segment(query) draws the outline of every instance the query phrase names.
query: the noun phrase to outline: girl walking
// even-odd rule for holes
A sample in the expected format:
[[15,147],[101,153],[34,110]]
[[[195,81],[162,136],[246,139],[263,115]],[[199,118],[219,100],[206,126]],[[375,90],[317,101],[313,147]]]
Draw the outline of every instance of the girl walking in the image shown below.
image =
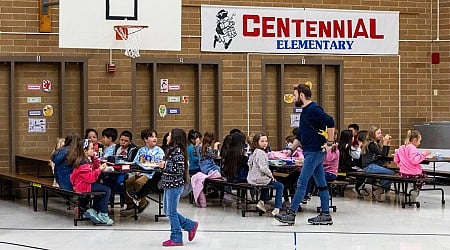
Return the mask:
[[188,240],[192,241],[195,237],[198,226],[198,222],[195,222],[183,216],[177,212],[179,201],[184,185],[189,179],[186,148],[187,144],[187,136],[185,131],[181,129],[172,129],[167,139],[168,143],[168,148],[166,152],[166,162],[159,162],[163,172],[162,178],[164,191],[163,202],[164,212],[167,216],[169,218],[171,229],[170,239],[162,242],[162,246],[183,246],[183,238],[181,229],[188,231]]

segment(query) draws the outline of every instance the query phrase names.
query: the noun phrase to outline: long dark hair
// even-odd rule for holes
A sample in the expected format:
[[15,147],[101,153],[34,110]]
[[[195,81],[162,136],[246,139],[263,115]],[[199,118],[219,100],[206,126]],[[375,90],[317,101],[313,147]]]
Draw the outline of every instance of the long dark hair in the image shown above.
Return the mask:
[[[223,159],[223,164],[224,173],[227,178],[235,178],[238,174],[238,170],[242,164],[244,154],[245,136],[240,133],[235,133],[231,135],[231,139],[227,148],[225,155],[222,155]],[[224,143],[225,145],[225,140]]]
[[187,149],[187,136],[186,132],[182,129],[181,129],[176,128],[171,130],[170,140],[168,144],[168,150],[167,148],[166,159],[167,159],[171,153],[179,148],[182,153],[183,153],[184,157],[184,177],[186,182],[190,181],[189,180],[188,165],[188,157],[186,147]]
[[342,167],[350,167],[345,165],[352,161],[351,153],[351,149],[353,140],[353,134],[351,130],[343,130],[340,135],[338,143],[339,155],[340,153],[339,160],[340,164],[338,164]]

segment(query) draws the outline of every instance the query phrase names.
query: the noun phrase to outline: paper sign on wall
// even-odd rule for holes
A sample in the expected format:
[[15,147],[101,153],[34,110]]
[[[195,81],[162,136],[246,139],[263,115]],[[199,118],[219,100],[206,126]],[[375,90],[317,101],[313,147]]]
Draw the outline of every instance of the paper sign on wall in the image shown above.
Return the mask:
[[298,107],[294,107],[293,109],[293,113],[301,113],[302,112],[302,108]]
[[27,103],[41,103],[41,97],[27,97]]
[[31,133],[45,133],[46,131],[46,119],[44,118],[31,118],[27,119],[29,120],[28,132]]
[[39,84],[28,84],[27,86],[27,90],[41,90],[41,85]]
[[189,96],[182,96],[182,103],[189,103]]
[[28,116],[42,116],[43,114],[42,110],[28,110]]
[[170,114],[180,114],[180,108],[168,108],[167,113]]
[[176,84],[170,84],[169,86],[169,90],[180,90],[181,88],[181,86]]
[[179,104],[180,100],[180,96],[168,96],[168,102],[170,102],[175,103],[173,102],[177,103],[178,102]]

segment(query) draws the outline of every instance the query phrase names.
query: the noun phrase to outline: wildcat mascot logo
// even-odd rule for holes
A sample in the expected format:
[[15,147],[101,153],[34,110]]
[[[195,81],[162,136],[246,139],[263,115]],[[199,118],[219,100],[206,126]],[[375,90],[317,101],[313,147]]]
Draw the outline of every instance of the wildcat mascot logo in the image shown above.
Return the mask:
[[237,35],[235,27],[235,23],[233,19],[235,15],[235,14],[229,16],[229,14],[227,10],[221,9],[216,15],[216,27],[215,31],[216,33],[214,36],[214,42],[213,47],[216,48],[217,43],[223,43],[225,49],[228,49],[233,39]]

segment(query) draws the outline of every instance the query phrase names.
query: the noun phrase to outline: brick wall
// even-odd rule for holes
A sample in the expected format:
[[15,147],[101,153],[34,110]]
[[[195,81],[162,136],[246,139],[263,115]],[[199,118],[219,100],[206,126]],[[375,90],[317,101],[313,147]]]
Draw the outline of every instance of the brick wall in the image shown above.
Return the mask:
[[[439,31],[439,38],[444,41],[430,42],[437,37],[437,7],[435,2],[420,0],[401,1],[381,0],[373,1],[365,0],[281,1],[256,0],[245,3],[245,5],[259,6],[333,8],[367,10],[383,10],[400,11],[400,56],[308,56],[307,58],[344,61],[344,124],[357,123],[365,130],[372,124],[380,125],[384,132],[392,134],[395,140],[393,144],[399,144],[406,130],[417,122],[449,120],[450,112],[450,86],[448,82],[450,75],[450,27],[450,4],[441,0]],[[214,100],[213,85],[215,74],[213,69],[203,69],[202,125],[204,130],[214,130],[214,102],[223,101],[223,135],[217,135],[220,139],[233,127],[251,133],[261,130],[262,119],[266,120],[270,143],[285,139],[276,137],[278,128],[276,105],[282,105],[286,131],[290,131],[289,120],[292,106],[276,99],[276,67],[271,65],[266,70],[268,96],[261,96],[261,61],[265,59],[295,58],[295,56],[249,55],[242,53],[216,54],[200,52],[200,7],[206,1],[192,0],[183,2],[182,15],[182,52],[163,52],[141,51],[141,57],[164,58],[221,58],[223,65],[223,100]],[[131,61],[118,50],[112,50],[112,57],[117,66],[117,73],[105,73],[105,65],[109,60],[109,50],[92,49],[58,49],[58,35],[46,34],[2,34],[0,36],[0,56],[71,56],[88,57],[89,75],[89,126],[101,130],[107,127],[116,127],[119,131],[131,128]],[[19,124],[15,130],[16,151],[22,153],[39,151],[50,152],[53,139],[58,133],[55,119],[49,122],[48,132],[44,135],[29,135],[26,130],[26,112],[30,107],[22,102],[29,93],[23,93],[24,84],[48,77],[55,79],[55,91],[58,87],[58,75],[53,65],[22,64],[17,70],[16,103],[15,110]],[[190,103],[182,106],[182,114],[162,120],[158,117],[158,130],[160,138],[175,125],[187,129],[194,127],[194,88],[196,73],[194,66],[177,67],[165,66],[158,71],[157,80],[170,72],[170,78],[183,84],[183,93],[190,96]],[[23,0],[9,1],[0,1],[1,16],[0,32],[38,32],[38,0]],[[139,132],[149,126],[150,117],[157,116],[156,107],[151,107],[149,78],[154,77],[146,65],[138,65],[136,87],[138,104],[135,137],[140,144]],[[80,131],[79,90],[80,75],[78,66],[67,64],[66,90],[70,91],[65,95],[67,123],[66,131]],[[294,84],[307,80],[317,82],[316,68],[308,67],[287,66],[285,72],[285,89],[288,93]],[[335,96],[336,69],[327,66],[325,84],[326,97],[323,105],[329,114],[336,115]],[[0,142],[0,163],[8,162],[8,114],[6,109],[0,112],[0,135],[5,139]],[[8,65],[1,65],[0,70],[0,100],[7,104]],[[249,91],[250,131],[247,131],[247,62],[249,66]],[[51,9],[53,24],[53,32],[58,32],[58,7],[54,5]],[[244,5],[242,1],[207,1],[208,4]],[[431,65],[431,52],[440,52],[441,64]],[[261,114],[262,101],[268,104],[267,114]],[[157,102],[164,102],[167,96],[158,93]],[[57,108],[57,101],[52,94],[48,100]],[[433,95],[433,89],[438,90],[438,96]]]

